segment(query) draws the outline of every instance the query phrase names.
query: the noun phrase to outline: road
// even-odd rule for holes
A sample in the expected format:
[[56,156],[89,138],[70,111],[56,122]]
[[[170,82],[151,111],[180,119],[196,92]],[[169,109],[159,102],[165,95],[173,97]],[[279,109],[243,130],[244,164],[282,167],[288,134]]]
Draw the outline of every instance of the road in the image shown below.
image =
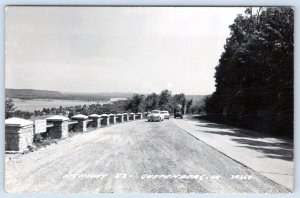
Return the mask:
[[161,122],[148,122],[144,120],[133,121],[102,128],[88,133],[80,134],[37,151],[23,155],[5,155],[5,189],[9,192],[34,192],[91,193],[120,193],[124,192],[145,193],[167,193],[171,192],[178,193],[205,193],[209,192],[224,193],[266,193],[289,192],[285,188],[258,173],[235,161],[220,152],[197,139],[176,125],[177,120],[172,119]]
[[175,124],[189,133],[189,134],[211,146],[222,153],[261,174],[292,191],[294,190],[294,149],[293,140],[280,137],[277,137],[240,128],[215,123],[202,119],[197,118],[197,116],[191,116],[187,115],[184,120],[176,120]]

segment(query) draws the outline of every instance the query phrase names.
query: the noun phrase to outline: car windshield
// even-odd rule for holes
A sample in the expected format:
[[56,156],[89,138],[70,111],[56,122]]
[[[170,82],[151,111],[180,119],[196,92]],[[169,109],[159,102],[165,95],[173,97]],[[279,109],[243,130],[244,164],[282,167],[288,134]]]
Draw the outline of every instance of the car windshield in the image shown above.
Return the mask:
[[158,110],[154,110],[150,112],[156,114],[157,114],[161,112]]
[[169,112],[165,111],[160,112],[163,114],[167,114]]

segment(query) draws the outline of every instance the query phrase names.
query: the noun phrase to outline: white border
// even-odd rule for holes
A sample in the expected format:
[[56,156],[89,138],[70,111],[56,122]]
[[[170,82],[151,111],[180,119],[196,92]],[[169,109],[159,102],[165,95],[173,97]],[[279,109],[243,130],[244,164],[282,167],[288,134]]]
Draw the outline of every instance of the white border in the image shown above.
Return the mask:
[[2,10],[0,16],[2,25],[1,38],[1,48],[0,46],[1,53],[0,57],[1,63],[0,68],[1,72],[0,79],[1,87],[0,96],[2,103],[0,103],[0,117],[2,121],[0,131],[0,139],[2,143],[0,148],[3,155],[1,155],[0,176],[0,184],[2,187],[0,191],[0,197],[14,197],[18,196],[25,197],[41,197],[46,198],[55,196],[56,197],[127,197],[125,198],[134,197],[202,197],[252,197],[300,197],[299,188],[299,174],[298,167],[295,166],[295,177],[296,179],[295,192],[290,194],[225,194],[148,194],[67,194],[49,194],[45,193],[33,194],[9,194],[4,191],[4,133],[4,100],[5,96],[4,77],[4,23],[5,6],[10,5],[87,5],[91,5],[130,6],[189,6],[254,6],[293,6],[295,9],[295,62],[295,101],[295,147],[295,165],[298,164],[299,154],[298,150],[300,142],[299,141],[299,133],[300,129],[299,118],[300,120],[299,113],[300,109],[299,105],[300,97],[299,91],[300,71],[299,67],[300,61],[299,55],[300,57],[299,49],[300,45],[298,37],[299,37],[299,14],[298,10],[300,6],[300,0],[279,0],[275,1],[269,0],[226,0],[226,2],[221,0],[144,0],[69,0],[2,0],[0,3]]

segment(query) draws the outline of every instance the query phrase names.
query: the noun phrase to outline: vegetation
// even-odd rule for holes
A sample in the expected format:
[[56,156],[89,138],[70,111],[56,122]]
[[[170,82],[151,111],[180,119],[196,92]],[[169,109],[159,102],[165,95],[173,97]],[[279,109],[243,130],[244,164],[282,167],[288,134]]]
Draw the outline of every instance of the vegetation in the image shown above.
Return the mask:
[[226,40],[225,50],[221,56],[215,73],[216,89],[212,96],[206,99],[204,110],[206,111],[208,119],[221,122],[240,126],[271,134],[293,137],[293,82],[294,32],[294,13],[293,9],[284,7],[278,8],[260,8],[255,11],[251,8],[246,9],[245,15],[238,15],[234,23],[230,26],[231,32],[230,37]]
[[170,112],[174,112],[174,110],[179,110],[185,113],[196,113],[201,112],[197,110],[201,108],[199,107],[195,107],[199,104],[194,104],[192,98],[188,99],[186,95],[184,93],[172,95],[172,92],[166,89],[160,92],[162,93],[158,94],[154,93],[150,94],[145,97],[144,95],[136,94],[133,96],[131,100],[129,100],[126,110],[130,111],[131,112],[139,112],[150,111],[156,109],[162,110],[166,110]]
[[[13,99],[9,98],[6,99],[6,119],[10,117],[19,117],[25,119],[43,119],[52,115],[61,115],[66,116],[70,118],[77,114],[91,115],[92,114],[114,114],[128,112],[135,112],[133,113],[149,111],[156,109],[167,110],[170,112],[177,110],[188,113],[200,113],[202,104],[201,102],[203,97],[201,96],[187,96],[183,93],[179,94],[176,94],[172,96],[172,92],[168,90],[164,90],[159,94],[153,93],[146,96],[141,94],[134,94],[131,99],[127,100],[121,100],[117,101],[107,104],[100,105],[100,104],[85,105],[81,105],[68,107],[48,108],[44,108],[41,110],[34,110],[34,112],[29,112],[25,111],[17,110],[14,105]],[[200,100],[195,103],[193,99]]]
[[13,117],[18,117],[26,119],[30,119],[33,114],[34,113],[29,113],[31,112],[17,110],[17,108],[15,106],[14,102],[12,98],[6,98],[5,101],[5,119],[7,119]]
[[10,98],[6,98],[5,101],[5,117],[6,119],[13,116],[10,115],[12,115],[16,108],[15,108],[13,100]]

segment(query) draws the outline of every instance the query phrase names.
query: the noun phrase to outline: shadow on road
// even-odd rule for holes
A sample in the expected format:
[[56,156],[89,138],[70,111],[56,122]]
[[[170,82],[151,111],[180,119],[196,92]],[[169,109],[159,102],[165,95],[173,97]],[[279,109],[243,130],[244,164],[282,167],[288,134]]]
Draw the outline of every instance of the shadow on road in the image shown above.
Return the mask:
[[239,147],[249,148],[257,151],[263,154],[263,157],[271,158],[280,159],[288,161],[293,161],[294,157],[294,151],[293,144],[292,140],[285,139],[271,136],[267,134],[258,133],[250,130],[242,129],[237,128],[221,124],[213,123],[209,122],[205,120],[199,119],[199,117],[192,116],[187,119],[193,119],[193,120],[197,119],[199,122],[195,125],[200,128],[199,132],[211,134],[216,134],[226,136],[230,136],[232,141],[234,141],[239,144],[238,148]]

